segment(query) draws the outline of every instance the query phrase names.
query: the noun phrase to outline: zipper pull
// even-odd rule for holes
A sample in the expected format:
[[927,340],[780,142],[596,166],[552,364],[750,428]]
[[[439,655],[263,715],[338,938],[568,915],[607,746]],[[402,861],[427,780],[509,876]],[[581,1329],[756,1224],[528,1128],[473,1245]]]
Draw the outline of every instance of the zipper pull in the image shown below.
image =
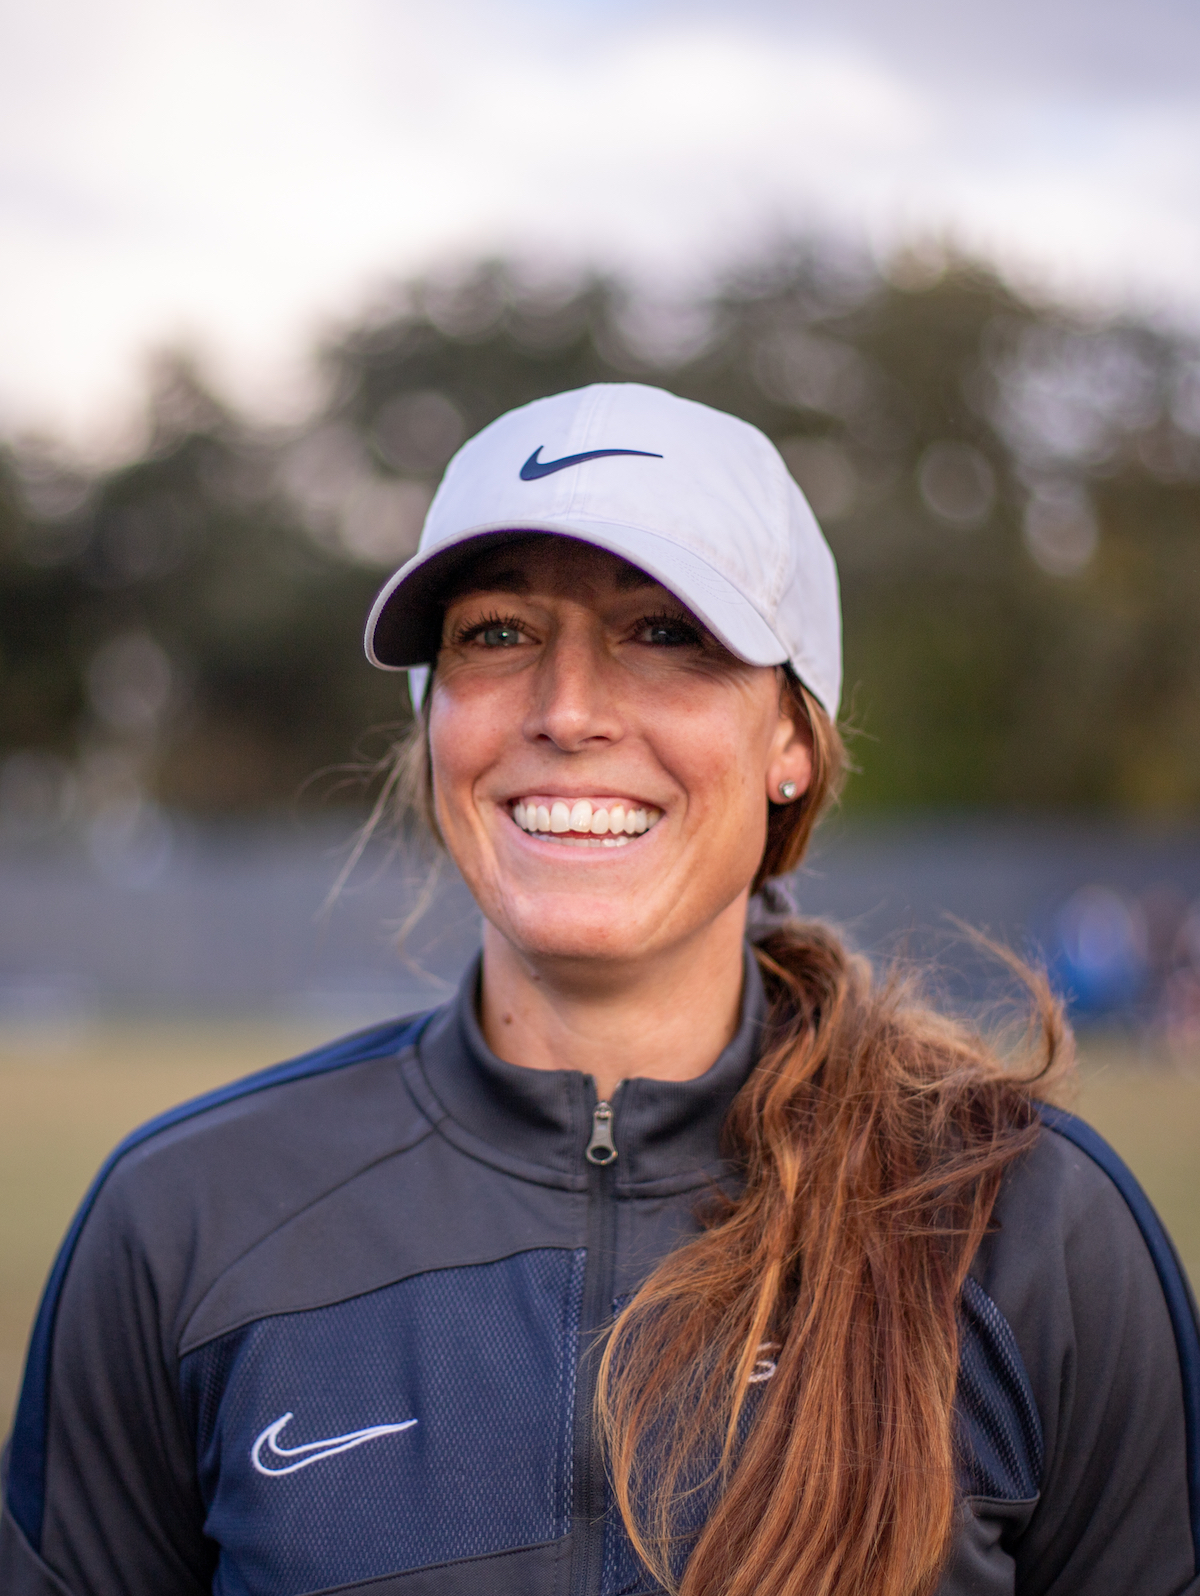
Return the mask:
[[592,1116],[592,1135],[585,1154],[588,1161],[594,1165],[603,1167],[617,1161],[618,1153],[612,1138],[613,1109],[607,1101],[600,1101],[595,1106]]

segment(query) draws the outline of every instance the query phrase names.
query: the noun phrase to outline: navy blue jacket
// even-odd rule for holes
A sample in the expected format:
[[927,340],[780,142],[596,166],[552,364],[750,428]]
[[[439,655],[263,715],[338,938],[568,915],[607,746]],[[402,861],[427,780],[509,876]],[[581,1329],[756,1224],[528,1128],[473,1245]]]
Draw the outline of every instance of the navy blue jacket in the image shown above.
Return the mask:
[[[684,1083],[628,1079],[599,1122],[590,1078],[511,1067],[489,1052],[474,1019],[474,972],[454,1003],[426,1018],[382,1026],[231,1086],[165,1116],[132,1136],[105,1166],[64,1244],[38,1318],[7,1464],[0,1569],[3,1596],[284,1596],[344,1590],[380,1596],[628,1596],[651,1589],[611,1508],[591,1422],[596,1332],[664,1254],[696,1230],[696,1206],[713,1181],[735,1179],[718,1150],[723,1118],[756,1057],[763,993],[750,958],[742,1024],[734,1040],[704,1077]],[[1010,1172],[963,1297],[960,1401],[964,1508],[941,1596],[1174,1596],[1197,1591],[1200,1346],[1189,1291],[1160,1226],[1126,1170],[1091,1130],[1050,1109],[1037,1147]],[[606,1166],[587,1161],[584,1149],[610,1127],[618,1157]]]

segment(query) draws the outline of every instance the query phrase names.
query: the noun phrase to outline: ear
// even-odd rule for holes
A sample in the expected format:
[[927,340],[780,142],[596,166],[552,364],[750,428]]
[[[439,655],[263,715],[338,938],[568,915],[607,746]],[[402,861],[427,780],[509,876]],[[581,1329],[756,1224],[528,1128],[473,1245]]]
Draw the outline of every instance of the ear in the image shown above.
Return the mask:
[[[811,728],[803,717],[797,716],[780,680],[779,720],[773,736],[766,774],[766,796],[770,802],[778,804],[796,801],[809,789],[813,773],[813,740]],[[784,793],[784,783],[789,783],[794,790]]]

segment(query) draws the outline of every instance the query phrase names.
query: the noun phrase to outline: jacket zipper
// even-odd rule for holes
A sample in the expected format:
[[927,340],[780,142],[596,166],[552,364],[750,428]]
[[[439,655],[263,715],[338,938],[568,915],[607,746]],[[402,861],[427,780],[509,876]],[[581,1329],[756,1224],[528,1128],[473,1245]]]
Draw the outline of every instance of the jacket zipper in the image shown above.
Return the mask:
[[599,1333],[611,1318],[615,1269],[616,1214],[614,1165],[619,1155],[613,1139],[614,1111],[611,1102],[597,1101],[592,1109],[590,1139],[585,1152],[588,1182],[587,1247],[580,1330],[580,1342],[573,1438],[573,1509],[572,1596],[599,1596],[602,1581],[606,1480],[601,1444],[592,1418],[601,1345]]
[[612,1124],[614,1116],[612,1106],[606,1101],[599,1101],[592,1111],[592,1134],[585,1153],[586,1161],[595,1166],[606,1167],[617,1160],[618,1154],[612,1138]]

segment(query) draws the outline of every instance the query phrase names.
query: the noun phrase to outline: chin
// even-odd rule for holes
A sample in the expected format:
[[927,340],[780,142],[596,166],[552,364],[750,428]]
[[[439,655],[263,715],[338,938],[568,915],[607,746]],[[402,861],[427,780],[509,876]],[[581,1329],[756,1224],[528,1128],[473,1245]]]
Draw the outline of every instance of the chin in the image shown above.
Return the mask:
[[646,952],[663,920],[631,924],[628,913],[614,912],[612,905],[605,905],[603,911],[591,914],[543,912],[521,916],[517,922],[510,921],[501,928],[501,934],[522,954],[535,959],[588,960],[602,963],[619,963]]

